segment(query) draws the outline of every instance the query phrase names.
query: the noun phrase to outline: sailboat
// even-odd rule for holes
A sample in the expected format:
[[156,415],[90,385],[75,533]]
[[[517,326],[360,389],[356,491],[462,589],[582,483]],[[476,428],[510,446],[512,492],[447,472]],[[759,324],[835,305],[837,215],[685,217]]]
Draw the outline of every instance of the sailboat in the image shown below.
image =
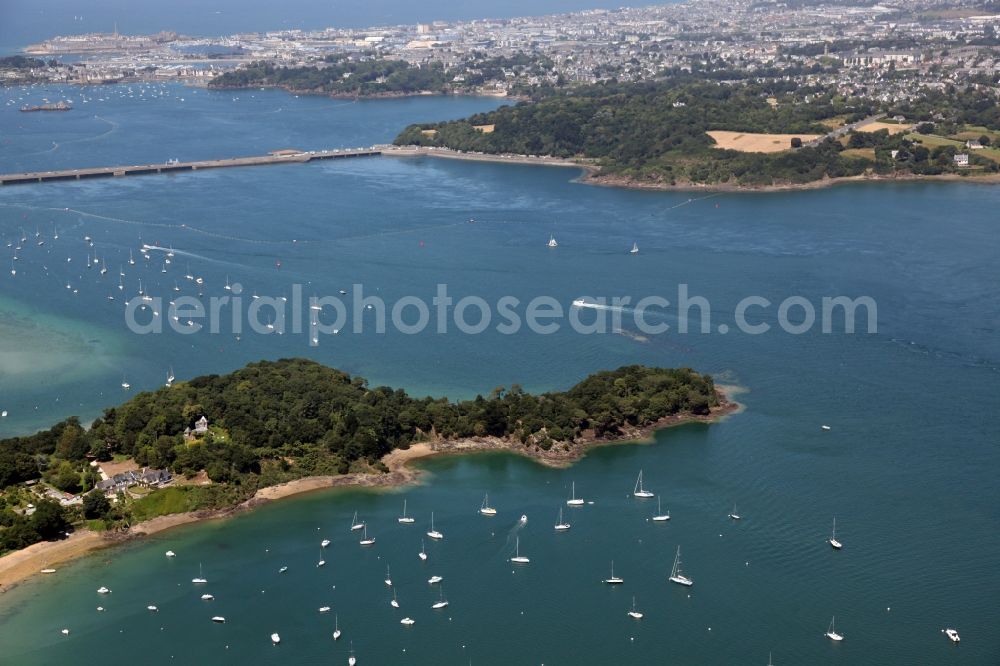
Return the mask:
[[526,564],[530,562],[530,559],[527,557],[519,555],[519,536],[516,540],[516,545],[515,556],[509,559],[513,563],[522,564]]
[[175,379],[172,367],[168,370],[168,374],[166,380],[166,386],[169,387],[171,386]]
[[438,540],[443,539],[443,534],[435,529],[434,524],[434,514],[432,511],[431,516],[431,529],[427,532],[427,536],[434,539]]
[[828,539],[828,543],[830,544],[833,549],[838,550],[842,549],[842,544],[836,537],[836,519],[834,516],[832,531],[830,539]]
[[322,567],[326,564],[323,553],[323,548],[321,545],[320,556],[316,565],[317,568]]
[[129,251],[129,260],[128,264],[133,266],[135,265],[135,261],[132,252],[131,248]]
[[354,531],[362,529],[365,525],[364,523],[358,522],[358,514],[356,511],[352,520],[350,530]]
[[124,274],[120,275],[120,279],[118,287],[119,290],[122,291],[124,290],[124,281],[122,275]]
[[629,616],[635,619],[640,619],[643,617],[643,613],[637,610],[635,597],[633,595],[632,602],[632,609],[628,613]]
[[683,575],[680,567],[681,563],[680,546],[678,546],[670,576],[668,580],[675,583],[685,586],[692,586],[694,581]]
[[393,593],[393,597],[390,603],[391,606],[398,609],[400,607],[396,596],[396,591],[394,588]]
[[384,581],[386,585],[391,587],[392,586],[392,582],[390,574],[389,566],[387,564],[387,568],[386,577]]
[[420,553],[418,554],[419,558],[423,561],[427,561],[427,554],[426,554],[424,541],[422,539],[422,545]]
[[629,252],[629,253],[634,255],[639,253],[639,249],[637,244],[638,243],[634,242],[632,247]]
[[638,498],[651,498],[655,496],[653,492],[644,489],[642,484],[643,478],[643,473],[641,469],[640,471],[634,488],[633,495]]
[[225,282],[224,290],[229,291],[231,291],[232,288],[229,280],[229,276],[227,274]]
[[657,513],[652,517],[652,521],[657,522],[665,522],[670,520],[670,516],[669,511],[665,514],[662,513],[660,499],[658,496],[657,509]]
[[571,524],[564,522],[563,517],[563,510],[561,506],[559,510],[559,516],[558,521],[553,528],[557,531],[564,531],[570,529]]
[[277,632],[273,632],[270,637],[273,644],[275,645],[279,644],[281,640],[280,636]]
[[485,516],[495,516],[497,512],[495,508],[489,506],[488,501],[488,492],[484,497],[479,513]]
[[199,573],[198,577],[192,579],[192,583],[199,584],[204,584],[208,582],[204,577],[203,574],[202,564],[200,562],[199,567]]
[[107,266],[106,268],[106,264],[102,259],[102,267],[100,271],[100,275],[105,275],[108,271]]
[[339,630],[339,619],[337,614],[335,614],[335,629],[332,636],[335,641],[340,639],[341,634],[341,630]]
[[623,584],[624,580],[622,578],[615,576],[613,566],[613,561],[611,561],[611,576],[603,581],[605,583],[614,585]]
[[443,593],[443,586],[440,590],[440,596],[439,601],[432,605],[432,609],[442,609],[448,606],[448,601],[444,598]]
[[575,498],[575,481],[572,483],[571,498],[565,502],[569,506],[581,506],[584,504],[584,500],[580,498]]
[[357,662],[354,652],[353,647],[353,643],[351,643],[350,651],[350,655],[348,661],[349,666],[354,666]]
[[824,635],[832,640],[837,642],[842,641],[844,637],[840,634],[836,632],[835,627],[835,615],[831,620],[828,630]]
[[548,247],[553,248],[558,247],[558,243],[554,237],[554,235],[550,235],[550,238],[547,244]]
[[359,545],[364,546],[369,546],[375,544],[375,538],[373,537],[369,538],[367,534],[367,530],[366,525],[363,525],[363,538],[359,541]]
[[737,512],[736,504],[734,502],[734,506],[731,513],[727,515],[729,518],[733,520],[739,520],[742,518],[741,517]]
[[404,524],[412,524],[415,522],[413,518],[407,515],[407,502],[404,498],[403,514],[397,519],[399,523]]

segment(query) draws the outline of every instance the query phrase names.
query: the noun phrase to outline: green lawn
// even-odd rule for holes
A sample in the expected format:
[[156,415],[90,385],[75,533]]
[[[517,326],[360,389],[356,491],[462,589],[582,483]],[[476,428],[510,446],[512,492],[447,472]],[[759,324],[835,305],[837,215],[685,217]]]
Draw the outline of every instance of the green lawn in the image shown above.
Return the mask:
[[191,511],[197,508],[198,489],[188,486],[173,486],[157,490],[144,497],[133,502],[131,507],[135,520],[142,521],[158,516]]

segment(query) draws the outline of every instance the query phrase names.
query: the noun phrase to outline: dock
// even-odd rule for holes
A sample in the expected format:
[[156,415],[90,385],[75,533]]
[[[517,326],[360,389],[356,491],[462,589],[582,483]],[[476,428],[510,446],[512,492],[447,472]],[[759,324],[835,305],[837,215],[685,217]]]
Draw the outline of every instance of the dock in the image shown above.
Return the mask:
[[138,175],[175,173],[210,169],[285,164],[307,163],[322,160],[377,156],[382,154],[381,147],[374,146],[367,148],[337,149],[317,151],[278,150],[265,155],[212,160],[182,162],[173,160],[164,163],[140,165],[96,167],[10,174],[0,174],[0,185],[49,182]]

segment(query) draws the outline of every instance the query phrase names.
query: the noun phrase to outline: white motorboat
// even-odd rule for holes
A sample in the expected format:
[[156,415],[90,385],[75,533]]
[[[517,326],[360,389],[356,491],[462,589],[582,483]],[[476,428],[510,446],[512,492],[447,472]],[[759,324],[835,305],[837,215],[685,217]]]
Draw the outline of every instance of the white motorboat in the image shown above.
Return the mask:
[[279,644],[281,640],[280,635],[276,632],[272,633],[270,637],[273,644],[275,645]]
[[327,613],[331,610],[331,606],[323,606],[318,609],[319,614],[320,613]]
[[400,620],[401,624],[409,626],[414,624],[415,622],[412,618],[406,617]]
[[211,619],[212,622],[219,623],[224,623],[226,622],[226,618],[222,616],[213,616]]
[[214,600],[214,595],[205,593],[207,594],[205,594],[201,595],[201,600],[210,601],[210,600]]
[[946,628],[941,631],[953,642],[958,644],[961,640],[959,634],[956,629],[951,628]]
[[428,583],[431,584],[435,584],[440,583],[443,579],[444,578],[438,575],[435,575],[428,579]]
[[329,546],[331,542],[329,539],[325,539],[321,541],[321,548],[325,548]]
[[692,586],[693,582],[691,579],[683,575],[681,568],[681,563],[680,546],[678,546],[670,576],[669,581],[685,586]]
[[110,589],[104,586],[101,586],[101,587],[97,589],[97,593],[102,594],[108,594],[112,591]]

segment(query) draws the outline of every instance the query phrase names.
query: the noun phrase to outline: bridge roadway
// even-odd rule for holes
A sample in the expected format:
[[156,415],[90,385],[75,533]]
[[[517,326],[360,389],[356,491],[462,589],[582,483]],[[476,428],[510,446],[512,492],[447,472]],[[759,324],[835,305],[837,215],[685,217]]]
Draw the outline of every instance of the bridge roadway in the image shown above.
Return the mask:
[[317,151],[275,151],[267,155],[214,160],[183,162],[174,161],[160,164],[97,167],[11,174],[0,174],[0,185],[75,180],[106,177],[119,177],[133,175],[173,173],[206,169],[296,163],[305,163],[321,160],[374,156],[383,154],[381,147],[373,146],[369,148],[340,149]]

